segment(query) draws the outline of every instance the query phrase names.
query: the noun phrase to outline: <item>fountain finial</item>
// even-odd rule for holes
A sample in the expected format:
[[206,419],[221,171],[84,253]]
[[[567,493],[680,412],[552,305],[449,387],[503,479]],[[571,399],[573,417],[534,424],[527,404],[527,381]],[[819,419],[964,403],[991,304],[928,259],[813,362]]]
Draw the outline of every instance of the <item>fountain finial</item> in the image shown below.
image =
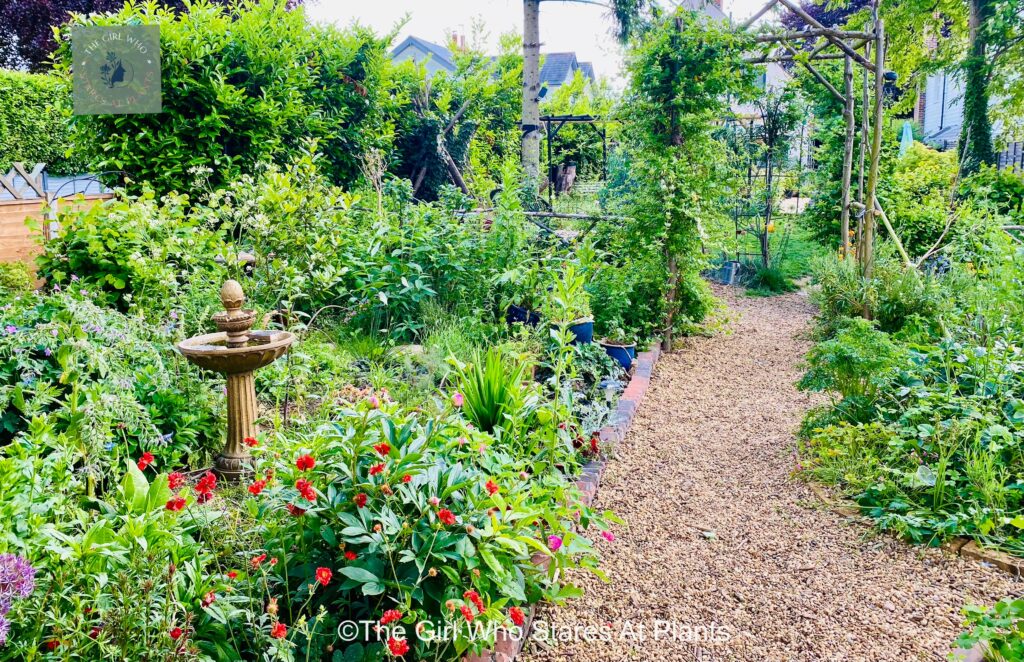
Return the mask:
[[244,292],[239,282],[232,279],[225,281],[220,290],[220,299],[229,317],[236,317],[241,310],[245,300]]
[[228,280],[221,286],[220,297],[226,311],[213,314],[212,319],[219,330],[227,334],[226,341],[227,347],[234,348],[245,346],[249,339],[249,332],[255,320],[255,311],[241,309],[245,301],[245,296],[240,284],[234,280]]

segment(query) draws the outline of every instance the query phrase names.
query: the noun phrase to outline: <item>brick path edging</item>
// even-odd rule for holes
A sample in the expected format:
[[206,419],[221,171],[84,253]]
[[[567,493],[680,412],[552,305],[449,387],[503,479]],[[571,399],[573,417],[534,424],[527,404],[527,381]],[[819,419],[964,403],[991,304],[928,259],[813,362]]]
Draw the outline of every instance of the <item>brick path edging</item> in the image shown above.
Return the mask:
[[[591,506],[595,500],[603,473],[608,463],[608,459],[617,444],[624,440],[633,422],[650,385],[654,367],[661,355],[660,345],[654,342],[647,351],[638,354],[635,362],[634,371],[629,383],[621,395],[610,423],[597,432],[606,451],[606,457],[593,460],[583,466],[576,484],[581,493],[581,501],[587,506]],[[521,652],[536,613],[536,605],[531,605],[526,616],[526,622],[520,630],[523,636],[516,637],[506,630],[500,630],[494,649],[464,656],[463,662],[513,662]],[[543,557],[538,564],[550,561],[548,557]]]

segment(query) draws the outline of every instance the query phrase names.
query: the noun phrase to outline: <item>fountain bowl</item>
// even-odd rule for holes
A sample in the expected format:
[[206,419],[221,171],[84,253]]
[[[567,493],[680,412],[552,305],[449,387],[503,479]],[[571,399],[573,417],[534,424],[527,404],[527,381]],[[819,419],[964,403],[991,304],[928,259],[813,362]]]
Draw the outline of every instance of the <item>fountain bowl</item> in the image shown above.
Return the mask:
[[[201,368],[225,374],[236,374],[254,371],[267,365],[283,355],[294,341],[295,335],[289,332],[281,331],[268,334],[269,342],[265,342],[260,338],[250,338],[243,347],[228,347],[228,333],[219,332],[192,337],[177,344],[177,348],[188,360]],[[258,332],[252,332],[250,336],[255,336]]]

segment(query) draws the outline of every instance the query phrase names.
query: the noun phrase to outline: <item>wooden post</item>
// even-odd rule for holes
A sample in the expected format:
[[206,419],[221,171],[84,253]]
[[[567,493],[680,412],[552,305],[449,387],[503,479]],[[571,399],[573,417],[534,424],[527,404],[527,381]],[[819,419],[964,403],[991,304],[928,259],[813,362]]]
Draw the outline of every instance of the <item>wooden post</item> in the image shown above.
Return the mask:
[[[876,21],[875,68],[875,97],[871,159],[867,181],[866,198],[868,202],[865,214],[863,245],[860,252],[861,262],[861,273],[864,278],[872,278],[874,263],[874,238],[877,213],[875,204],[879,165],[882,147],[884,88],[884,68],[885,46],[884,21],[878,17]],[[865,315],[869,316],[871,311],[865,310]]]
[[845,57],[844,76],[845,100],[844,107],[845,133],[842,178],[841,242],[842,258],[847,259],[850,255],[850,214],[851,184],[854,130],[855,121],[854,116],[854,97],[852,59]]

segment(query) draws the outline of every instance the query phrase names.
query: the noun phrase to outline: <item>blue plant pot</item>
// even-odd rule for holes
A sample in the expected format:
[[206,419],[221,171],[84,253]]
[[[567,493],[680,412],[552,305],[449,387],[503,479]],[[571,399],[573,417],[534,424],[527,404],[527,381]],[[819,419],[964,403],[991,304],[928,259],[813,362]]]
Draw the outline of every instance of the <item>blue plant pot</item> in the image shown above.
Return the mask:
[[635,358],[635,345],[623,345],[601,342],[600,344],[608,355],[616,361],[623,369],[629,371]]
[[574,336],[573,344],[587,344],[593,342],[593,331],[594,323],[591,318],[586,320],[581,320],[569,325],[569,330]]
[[521,323],[533,327],[535,327],[541,322],[541,315],[535,311],[529,310],[523,307],[514,304],[509,306],[506,312],[506,320],[508,324]]

